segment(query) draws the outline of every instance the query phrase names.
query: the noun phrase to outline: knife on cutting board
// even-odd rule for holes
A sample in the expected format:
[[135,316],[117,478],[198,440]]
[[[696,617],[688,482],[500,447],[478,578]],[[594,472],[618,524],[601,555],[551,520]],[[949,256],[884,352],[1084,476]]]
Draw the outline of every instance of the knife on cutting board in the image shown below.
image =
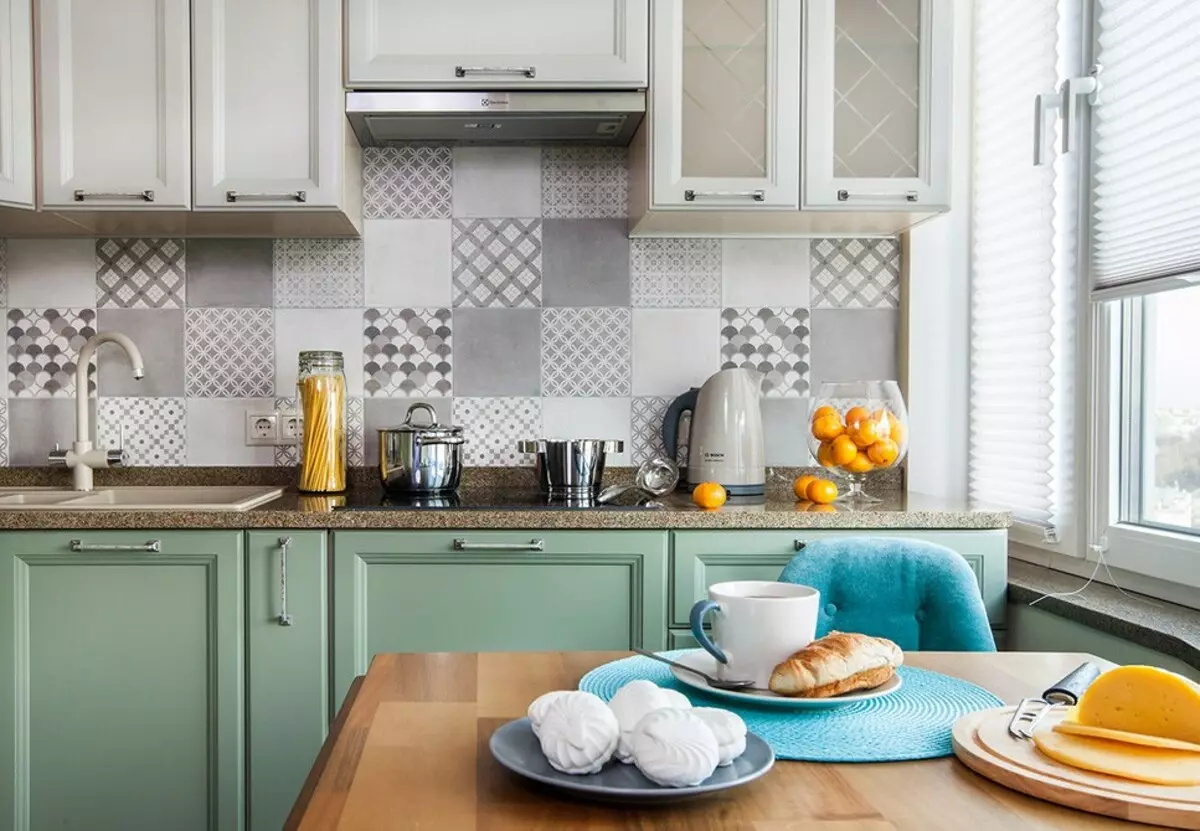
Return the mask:
[[1018,739],[1030,739],[1035,728],[1055,706],[1071,707],[1076,705],[1086,689],[1098,678],[1102,671],[1098,665],[1090,661],[1082,664],[1043,692],[1040,698],[1024,698],[1019,704],[1009,724],[1009,733]]

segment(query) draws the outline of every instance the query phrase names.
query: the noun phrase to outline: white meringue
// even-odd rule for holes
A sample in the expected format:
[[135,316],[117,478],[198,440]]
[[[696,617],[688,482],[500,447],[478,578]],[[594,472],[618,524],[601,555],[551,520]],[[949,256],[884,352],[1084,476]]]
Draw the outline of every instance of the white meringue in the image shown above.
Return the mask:
[[719,746],[716,737],[705,721],[691,710],[667,708],[653,711],[645,716],[635,728],[631,741],[635,766],[651,781],[667,787],[685,787],[699,784],[712,775],[720,760]]
[[692,709],[693,713],[701,718],[709,726],[718,742],[720,758],[718,766],[728,766],[745,751],[747,729],[743,720],[736,714],[722,709],[705,707]]
[[572,691],[554,697],[542,709],[538,736],[542,751],[553,768],[567,774],[586,774],[598,772],[612,756],[618,742],[619,728],[616,716],[602,700],[591,693]]
[[677,691],[665,689],[648,680],[635,680],[625,684],[617,691],[608,703],[616,716],[620,727],[620,737],[615,755],[618,760],[627,764],[633,764],[632,750],[629,743],[634,729],[644,716],[656,710],[670,707],[684,709],[690,708],[691,704],[686,697]]
[[550,704],[559,697],[573,693],[574,691],[560,690],[546,693],[540,696],[531,703],[527,711],[527,715],[530,720],[532,730],[535,735],[540,737],[540,727]]

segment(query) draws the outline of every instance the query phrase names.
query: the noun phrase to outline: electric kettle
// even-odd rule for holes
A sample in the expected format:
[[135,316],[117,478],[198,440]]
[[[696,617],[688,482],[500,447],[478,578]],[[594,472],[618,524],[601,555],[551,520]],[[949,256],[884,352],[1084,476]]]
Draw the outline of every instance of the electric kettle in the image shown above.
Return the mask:
[[698,389],[694,388],[675,399],[665,412],[662,430],[663,443],[669,458],[677,458],[679,422],[685,412],[692,412],[688,441],[688,461],[685,480],[690,487],[703,482],[718,482],[732,495],[762,495],[765,489],[764,443],[760,399],[761,372],[744,368],[730,368],[715,373]]

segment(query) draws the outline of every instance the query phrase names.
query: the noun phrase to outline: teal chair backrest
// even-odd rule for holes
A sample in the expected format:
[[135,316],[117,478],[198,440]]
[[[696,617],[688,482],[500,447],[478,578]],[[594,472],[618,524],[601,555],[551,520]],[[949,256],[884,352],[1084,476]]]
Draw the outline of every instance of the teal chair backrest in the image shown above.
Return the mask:
[[960,554],[941,545],[906,538],[855,537],[809,543],[782,571],[780,581],[810,586],[821,591],[821,608],[818,621],[818,637],[832,631],[857,632],[893,640],[904,650],[947,651],[995,651],[995,644],[975,575]]

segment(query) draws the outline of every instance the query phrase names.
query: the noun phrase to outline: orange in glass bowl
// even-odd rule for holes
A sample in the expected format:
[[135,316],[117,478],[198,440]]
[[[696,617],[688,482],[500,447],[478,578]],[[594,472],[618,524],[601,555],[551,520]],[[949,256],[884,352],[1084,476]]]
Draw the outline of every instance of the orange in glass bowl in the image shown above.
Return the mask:
[[824,382],[812,402],[807,433],[810,450],[823,466],[844,476],[850,483],[839,500],[867,502],[879,501],[866,494],[864,487],[868,477],[899,465],[906,456],[908,448],[908,412],[898,385],[895,381]]

